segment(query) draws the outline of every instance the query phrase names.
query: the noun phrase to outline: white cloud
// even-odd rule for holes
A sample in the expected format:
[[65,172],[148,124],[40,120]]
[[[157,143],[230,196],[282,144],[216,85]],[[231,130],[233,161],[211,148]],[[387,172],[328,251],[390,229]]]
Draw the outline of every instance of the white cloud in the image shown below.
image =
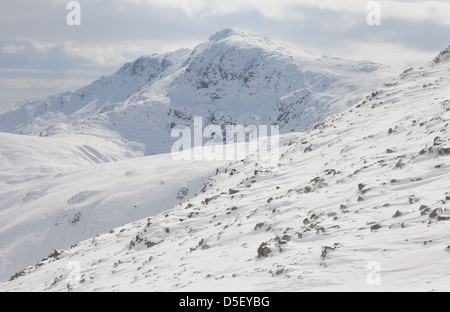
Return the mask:
[[398,1],[381,1],[382,9],[382,13],[387,17],[401,19],[420,21],[430,20],[445,26],[450,26],[450,3],[446,1],[418,1],[414,2]]
[[[131,61],[142,55],[172,51],[177,49],[183,47],[186,42],[173,43],[168,41],[166,42],[159,40],[140,40],[98,43],[89,42],[83,43],[72,41],[64,41],[60,43],[55,43],[32,40],[5,41],[3,45],[0,39],[0,73],[5,73],[5,69],[14,68],[16,73],[18,68],[27,68],[40,69],[42,73],[46,73],[45,69],[51,69],[60,68],[63,70],[78,68],[88,70],[93,67],[97,67],[97,69],[117,69],[126,62]],[[192,42],[191,47],[196,45]]]
[[10,43],[5,45],[1,48],[1,52],[4,54],[10,54],[23,55],[25,51],[26,47],[25,45],[21,44],[16,44]]
[[[329,10],[339,12],[345,12],[359,14],[368,14],[367,5],[370,1],[352,0],[285,0],[281,1],[277,0],[229,0],[225,1],[221,0],[191,0],[187,1],[173,0],[128,0],[135,3],[144,3],[146,2],[159,7],[169,7],[181,10],[189,15],[213,15],[239,13],[253,11],[260,12],[265,18],[282,19],[302,19],[301,8],[314,8],[322,10]],[[430,20],[446,26],[450,26],[450,1],[407,1],[385,0],[380,2],[383,17],[417,21]]]
[[215,15],[224,15],[238,13],[246,13],[254,11],[261,13],[265,17],[279,20],[284,19],[292,19],[297,20],[302,18],[303,16],[299,10],[292,12],[292,6],[299,4],[299,1],[291,0],[286,0],[282,1],[276,0],[229,0],[225,1],[221,0],[191,0],[187,1],[173,0],[131,0],[129,1],[141,3],[145,2],[158,7],[169,7],[181,10],[188,15],[198,15],[202,16]]
[[157,53],[163,53],[176,50],[182,48],[192,48],[199,43],[194,41],[189,43],[183,42],[182,43],[166,42],[159,40],[138,40],[133,41],[111,42],[101,44],[87,43],[83,44],[71,42],[65,42],[61,45],[64,52],[68,57],[75,58],[81,58],[91,62],[99,66],[120,66],[127,62],[135,59],[142,55]]
[[66,90],[70,89],[74,86],[80,87],[87,82],[86,80],[80,79],[59,79],[37,78],[0,78],[0,84],[5,87],[16,89],[57,89]]

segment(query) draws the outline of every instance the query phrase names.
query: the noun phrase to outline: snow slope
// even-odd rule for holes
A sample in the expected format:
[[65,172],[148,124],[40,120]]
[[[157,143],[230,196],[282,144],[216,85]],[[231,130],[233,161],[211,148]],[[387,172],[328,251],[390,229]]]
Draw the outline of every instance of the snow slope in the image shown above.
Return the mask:
[[17,271],[42,259],[56,248],[65,249],[82,240],[107,232],[116,227],[142,218],[160,213],[193,196],[208,177],[214,173],[217,163],[201,164],[195,162],[177,163],[168,155],[129,159],[130,153],[119,145],[91,136],[61,137],[33,137],[0,133],[0,230],[0,280],[7,280]]
[[280,125],[282,133],[308,130],[317,122],[356,103],[364,93],[370,91],[389,77],[393,77],[393,70],[383,65],[367,62],[361,62],[318,56],[264,36],[226,28],[192,50],[185,49],[162,55],[145,56],[125,65],[110,77],[104,77],[81,89],[23,103],[17,106],[0,111],[0,131],[21,134],[46,136],[58,134],[92,134],[93,128],[97,137],[108,138],[115,137],[133,143],[133,151],[150,155],[170,152],[173,141],[170,135],[172,128],[179,124],[192,126],[194,117],[203,117],[205,124],[216,124],[222,126],[229,124]]
[[[118,228],[112,232],[81,242],[71,248],[53,253],[46,259],[18,273],[11,282],[0,284],[1,291],[31,290],[36,291],[178,291],[289,291],[314,290],[337,291],[347,290],[394,291],[450,291],[450,201],[449,178],[450,137],[449,132],[450,110],[450,62],[443,60],[416,70],[412,69],[380,87],[349,110],[332,116],[319,123],[311,131],[286,135],[283,139],[282,155],[278,165],[273,166],[242,160],[222,167],[195,196],[164,212]],[[380,285],[370,286],[377,283],[377,273],[372,270],[378,266],[381,270]],[[137,189],[121,184],[124,193]]]

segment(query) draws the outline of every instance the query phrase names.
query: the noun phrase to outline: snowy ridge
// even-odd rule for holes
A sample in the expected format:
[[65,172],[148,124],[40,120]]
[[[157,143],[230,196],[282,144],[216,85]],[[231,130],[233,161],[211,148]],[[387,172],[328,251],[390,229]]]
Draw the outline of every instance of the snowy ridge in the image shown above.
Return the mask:
[[[450,150],[450,65],[408,71],[378,88],[352,108],[321,121],[311,131],[284,135],[281,160],[277,166],[269,166],[245,160],[218,167],[214,174],[192,198],[164,212],[118,228],[109,233],[81,242],[69,249],[49,253],[49,257],[14,275],[8,283],[0,284],[0,290],[101,291],[177,291],[227,291],[374,290],[398,291],[402,290],[449,291],[450,242],[448,234],[450,218],[449,164]],[[381,270],[381,286],[369,286],[369,263],[378,263]],[[70,284],[73,278],[67,265],[75,260],[81,268],[78,283]]]
[[450,60],[450,45],[449,47],[441,52],[431,63],[433,65],[434,65],[447,62]]

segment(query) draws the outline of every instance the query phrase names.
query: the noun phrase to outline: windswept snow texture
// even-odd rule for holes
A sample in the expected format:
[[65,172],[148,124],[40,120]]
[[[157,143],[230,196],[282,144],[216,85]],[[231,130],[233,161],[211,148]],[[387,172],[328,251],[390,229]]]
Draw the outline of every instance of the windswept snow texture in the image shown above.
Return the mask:
[[386,66],[368,62],[359,62],[318,56],[264,36],[228,29],[216,34],[193,50],[186,49],[162,55],[145,56],[125,65],[112,76],[104,77],[81,89],[23,103],[14,108],[0,111],[0,131],[21,134],[48,136],[59,134],[93,134],[103,138],[118,137],[131,143],[135,151],[150,155],[170,152],[173,141],[170,130],[177,124],[192,126],[194,117],[203,117],[204,123],[224,126],[228,124],[280,125],[282,133],[308,130],[317,122],[356,103],[361,97],[393,75],[393,71]]
[[128,160],[120,148],[109,142],[91,137],[40,138],[0,133],[0,161],[1,165],[0,178],[0,275],[2,281],[9,279],[13,273],[44,258],[55,249],[65,249],[78,242],[109,231],[124,224],[161,213],[192,197],[215,171],[217,163],[182,162],[173,161],[170,155],[136,158]]
[[[278,165],[267,165],[246,160],[221,166],[202,188],[194,190],[198,195],[186,198],[178,205],[161,213],[150,213],[142,220],[116,228],[112,232],[88,239],[68,249],[51,252],[46,259],[15,274],[11,282],[0,284],[0,290],[67,291],[340,291],[450,291],[450,131],[450,63],[434,62],[418,70],[409,70],[378,88],[349,110],[332,116],[317,124],[311,131],[283,135],[282,155]],[[63,175],[61,185],[56,178],[34,185],[19,199],[32,203],[53,196],[46,203],[60,202],[68,216],[61,215],[60,229],[71,229],[73,223],[91,225],[88,216],[97,210],[100,216],[110,210],[100,208],[112,206],[116,209],[144,203],[141,196],[132,196],[133,192],[144,192],[149,186],[145,183],[129,182],[118,174],[136,170],[136,174],[146,176],[139,168],[147,163],[160,162],[156,169],[165,164],[167,157],[151,157],[129,162],[102,165]],[[114,195],[114,186],[107,185],[120,182],[120,191],[129,200],[99,199],[99,192]],[[230,37],[227,32],[212,37],[209,47]],[[102,175],[108,178],[101,183],[87,181]],[[181,76],[186,86],[198,83]],[[152,187],[162,177],[147,179]],[[80,264],[80,275],[74,274],[74,264]],[[45,211],[31,219],[45,219]],[[193,68],[202,68],[194,62],[185,61]],[[193,53],[199,55],[205,50],[203,45]],[[77,216],[80,210],[71,207],[89,207]],[[167,195],[167,191],[159,191],[159,198]],[[103,204],[94,207],[93,202],[101,200]],[[158,205],[150,204],[150,211]]]

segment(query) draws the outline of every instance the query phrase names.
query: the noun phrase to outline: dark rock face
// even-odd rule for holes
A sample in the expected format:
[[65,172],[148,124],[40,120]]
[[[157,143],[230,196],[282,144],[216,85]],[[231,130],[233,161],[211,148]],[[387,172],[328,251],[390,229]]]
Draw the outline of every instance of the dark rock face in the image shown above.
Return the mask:
[[271,252],[272,252],[270,248],[267,247],[267,243],[262,243],[258,249],[257,254],[258,252],[258,258],[264,257],[268,257]]
[[187,194],[189,190],[187,187],[181,187],[177,195],[177,199],[180,200],[184,199]]
[[429,216],[431,218],[435,218],[439,216],[441,213],[442,215],[442,209],[438,208],[436,209],[434,209]]
[[441,148],[439,154],[442,155],[450,155],[450,148]]
[[373,231],[375,231],[381,229],[382,226],[378,224],[374,224],[376,225],[371,226],[370,230]]
[[450,60],[450,45],[448,48],[441,52],[440,53],[433,61],[434,64],[439,64]]

